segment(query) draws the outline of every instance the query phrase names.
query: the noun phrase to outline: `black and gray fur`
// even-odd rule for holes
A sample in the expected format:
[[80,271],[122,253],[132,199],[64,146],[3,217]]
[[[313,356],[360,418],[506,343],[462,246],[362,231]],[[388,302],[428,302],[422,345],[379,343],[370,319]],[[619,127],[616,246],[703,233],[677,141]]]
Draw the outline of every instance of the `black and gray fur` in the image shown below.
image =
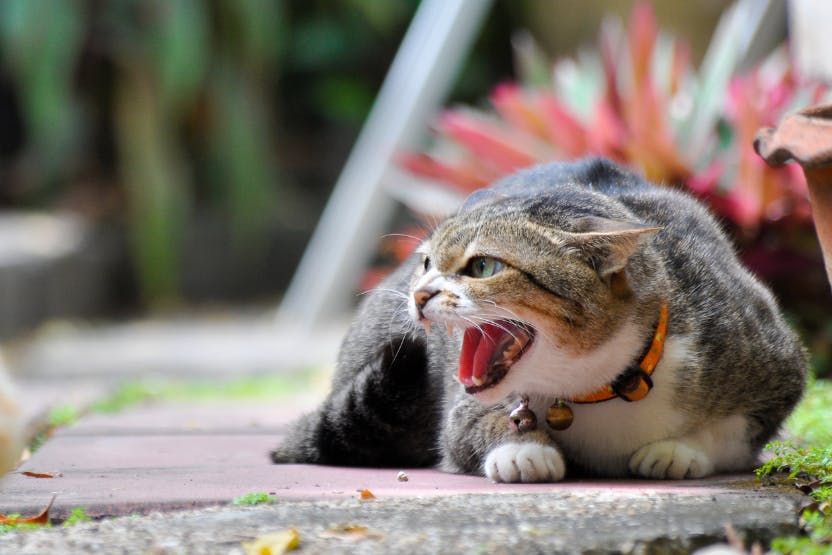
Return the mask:
[[[798,340],[785,323],[770,292],[742,267],[731,245],[714,220],[698,202],[670,188],[659,188],[605,160],[590,159],[575,163],[555,163],[524,170],[471,197],[457,216],[442,224],[436,233],[444,237],[462,234],[460,223],[483,221],[484,225],[508,215],[566,231],[577,231],[582,222],[595,217],[660,227],[629,261],[626,275],[637,300],[632,306],[656,307],[660,295],[667,299],[670,316],[668,336],[685,337],[698,354],[675,381],[674,403],[690,416],[692,428],[713,417],[742,414],[750,421],[747,439],[754,454],[771,439],[803,393],[807,358]],[[377,289],[366,297],[342,345],[331,393],[316,412],[302,417],[271,457],[275,463],[310,463],[369,466],[439,466],[447,471],[481,474],[488,450],[511,437],[505,418],[515,398],[488,408],[473,400],[454,379],[460,351],[460,335],[449,336],[440,325],[429,335],[409,317],[405,307],[414,275],[419,272],[423,257],[414,254]],[[543,289],[568,287],[553,273],[542,269],[558,263],[537,261],[522,270]],[[592,471],[591,454],[574,454],[565,448],[567,464]],[[557,443],[543,431],[536,431],[536,440]],[[652,325],[654,310],[644,316],[645,327]],[[600,307],[578,306],[579,311],[592,312]]]

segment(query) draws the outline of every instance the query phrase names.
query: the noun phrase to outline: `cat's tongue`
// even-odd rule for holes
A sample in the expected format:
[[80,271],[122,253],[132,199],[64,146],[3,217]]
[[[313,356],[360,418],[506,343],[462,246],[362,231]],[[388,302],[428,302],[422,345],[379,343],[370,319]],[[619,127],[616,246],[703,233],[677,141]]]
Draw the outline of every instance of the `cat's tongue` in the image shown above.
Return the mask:
[[483,385],[486,381],[489,368],[495,359],[495,352],[499,349],[501,353],[506,346],[506,338],[513,342],[511,331],[515,327],[510,324],[506,323],[499,326],[490,324],[469,328],[465,331],[459,363],[458,377],[460,382],[467,388]]

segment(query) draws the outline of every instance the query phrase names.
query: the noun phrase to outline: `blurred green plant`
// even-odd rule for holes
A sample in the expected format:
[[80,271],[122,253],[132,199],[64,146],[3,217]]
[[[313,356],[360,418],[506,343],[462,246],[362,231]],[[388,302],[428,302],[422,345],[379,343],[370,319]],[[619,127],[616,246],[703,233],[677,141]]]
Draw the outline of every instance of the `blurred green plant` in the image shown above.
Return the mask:
[[272,504],[277,503],[278,499],[270,494],[262,492],[254,492],[236,497],[230,503],[234,505],[249,505]]
[[[63,192],[78,170],[77,163],[92,147],[95,110],[108,120],[116,147],[117,175],[125,197],[133,256],[144,298],[158,301],[177,296],[179,284],[179,264],[184,229],[201,196],[208,195],[213,203],[226,206],[234,236],[243,244],[262,234],[275,206],[279,182],[274,163],[274,141],[268,130],[273,120],[265,107],[270,93],[268,78],[277,72],[281,51],[283,3],[252,0],[220,0],[210,3],[197,0],[113,0],[109,2],[37,0],[13,0],[0,4],[0,44],[22,106],[25,133],[27,192],[41,198]],[[76,86],[85,64],[93,66],[99,80],[90,84],[107,90],[79,90]],[[82,106],[86,94],[107,105]],[[213,168],[196,175],[194,159]]]
[[83,197],[89,212],[125,225],[141,297],[152,304],[177,299],[181,291],[183,249],[190,224],[208,214],[228,228],[232,244],[219,247],[249,253],[262,248],[275,219],[292,213],[286,175],[280,171],[285,122],[303,115],[357,126],[366,114],[389,58],[377,55],[381,46],[391,54],[418,1],[367,0],[291,2],[283,0],[11,0],[0,3],[0,75],[15,98],[14,106],[0,108],[17,112],[22,124],[20,147],[2,169],[11,179],[2,194],[14,204],[41,207],[68,205]]

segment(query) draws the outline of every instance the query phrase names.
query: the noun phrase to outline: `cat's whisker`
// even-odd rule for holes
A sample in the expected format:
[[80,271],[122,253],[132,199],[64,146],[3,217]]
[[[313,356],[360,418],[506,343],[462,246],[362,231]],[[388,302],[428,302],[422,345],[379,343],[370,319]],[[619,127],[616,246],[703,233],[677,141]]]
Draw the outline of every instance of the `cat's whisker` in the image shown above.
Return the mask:
[[524,321],[517,313],[510,309],[505,307],[498,304],[494,301],[489,299],[482,299],[482,301],[490,305],[495,309],[504,312],[509,315],[514,319],[518,321]]
[[395,296],[404,299],[406,302],[409,298],[408,294],[394,289],[387,288],[375,287],[373,289],[359,293],[360,296],[366,295],[375,291],[382,293],[391,294]]
[[414,242],[421,243],[424,239],[424,237],[420,237],[413,235],[401,233],[390,233],[382,236],[383,239],[392,238],[400,238],[413,240]]
[[[405,300],[399,302],[391,312],[390,316],[387,323],[388,333],[388,344],[391,350],[394,350],[394,345],[393,341],[394,335],[394,323],[398,317],[399,321],[405,324],[402,337],[405,338],[415,330],[415,323],[408,317],[407,310],[407,301]],[[396,352],[396,355],[401,348],[401,344]]]
[[[514,340],[519,342],[520,340],[513,332],[512,330],[500,321],[491,319],[490,318],[473,316],[472,318],[480,319],[484,324],[489,324],[503,331],[507,334],[511,336]],[[487,333],[485,336],[488,337]]]

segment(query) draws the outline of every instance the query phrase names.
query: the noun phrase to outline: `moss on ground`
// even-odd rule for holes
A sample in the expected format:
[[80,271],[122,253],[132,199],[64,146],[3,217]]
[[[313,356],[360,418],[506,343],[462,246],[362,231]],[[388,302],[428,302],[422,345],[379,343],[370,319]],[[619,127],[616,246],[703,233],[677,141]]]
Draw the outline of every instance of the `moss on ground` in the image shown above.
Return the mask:
[[803,535],[777,538],[772,544],[772,550],[782,553],[809,555],[832,552],[832,381],[815,380],[810,383],[806,396],[787,422],[787,429],[794,439],[788,442],[775,442],[768,446],[774,453],[774,457],[757,470],[758,478],[775,474],[787,474],[790,479],[799,481],[812,499],[800,518]]

